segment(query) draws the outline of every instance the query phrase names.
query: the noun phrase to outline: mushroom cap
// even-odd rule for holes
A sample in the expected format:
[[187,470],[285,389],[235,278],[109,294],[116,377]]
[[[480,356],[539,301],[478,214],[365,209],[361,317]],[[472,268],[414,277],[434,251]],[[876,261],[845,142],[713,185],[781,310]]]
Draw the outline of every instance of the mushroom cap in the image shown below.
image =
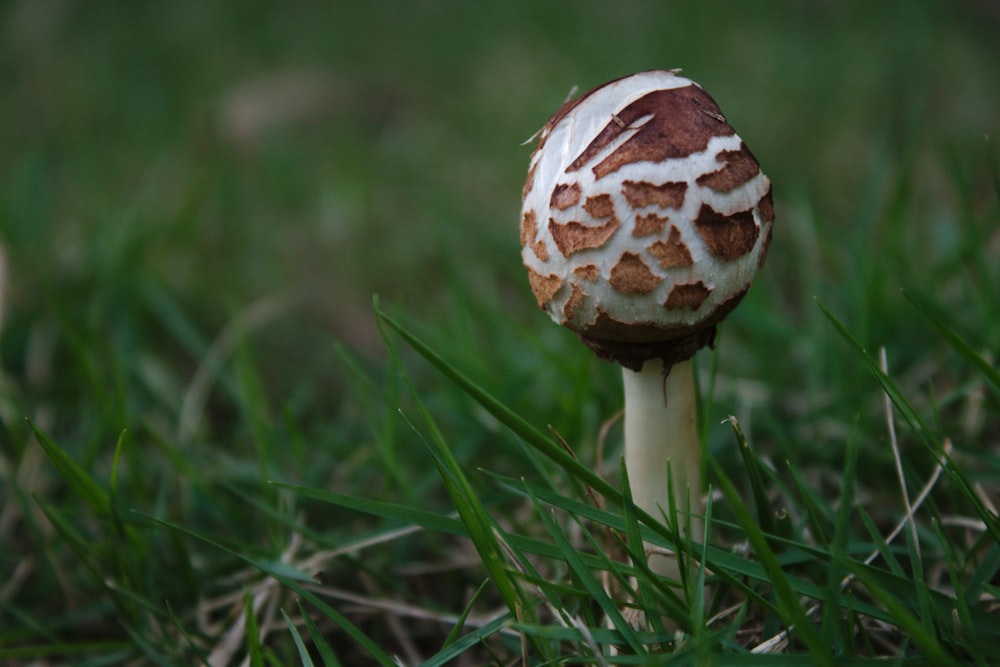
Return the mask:
[[698,84],[671,71],[647,71],[612,81],[564,104],[542,128],[524,187],[520,231],[522,258],[538,303],[555,321],[575,331],[599,355],[636,369],[649,358],[662,358],[668,366],[713,343],[716,324],[740,302],[765,257],[773,222],[771,184],[746,146],[725,119],[716,103]]

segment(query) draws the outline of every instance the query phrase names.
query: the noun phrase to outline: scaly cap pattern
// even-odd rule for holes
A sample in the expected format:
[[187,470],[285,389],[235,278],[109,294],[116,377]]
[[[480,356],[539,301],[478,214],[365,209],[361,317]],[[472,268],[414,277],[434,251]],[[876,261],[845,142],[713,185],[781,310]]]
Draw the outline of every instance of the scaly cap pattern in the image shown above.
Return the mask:
[[563,105],[541,130],[524,188],[520,232],[523,259],[537,303],[557,322],[575,331],[600,356],[636,369],[649,358],[662,358],[668,367],[713,342],[715,326],[742,299],[765,258],[774,218],[770,182],[711,97],[698,84],[671,71],[648,71],[607,83]]

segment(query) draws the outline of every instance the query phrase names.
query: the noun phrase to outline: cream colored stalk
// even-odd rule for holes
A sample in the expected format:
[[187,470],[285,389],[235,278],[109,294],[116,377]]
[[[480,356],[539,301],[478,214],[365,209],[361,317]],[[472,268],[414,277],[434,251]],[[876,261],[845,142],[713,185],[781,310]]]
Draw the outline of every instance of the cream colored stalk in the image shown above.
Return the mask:
[[[690,361],[677,362],[665,376],[662,362],[654,358],[646,362],[638,372],[623,368],[623,380],[625,403],[624,425],[625,443],[625,464],[633,500],[637,506],[658,520],[665,517],[668,524],[673,518],[670,507],[675,507],[679,532],[685,537],[701,536],[701,460],[696,418],[696,400],[692,365]],[[679,580],[678,564],[674,556],[647,545],[649,567],[656,573],[674,580]]]

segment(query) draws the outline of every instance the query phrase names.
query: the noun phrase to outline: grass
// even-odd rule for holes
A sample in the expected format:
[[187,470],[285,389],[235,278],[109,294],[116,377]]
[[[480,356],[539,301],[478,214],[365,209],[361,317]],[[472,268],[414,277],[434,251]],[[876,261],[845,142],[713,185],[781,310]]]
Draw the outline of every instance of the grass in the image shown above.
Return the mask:
[[[987,2],[735,3],[722,10],[690,3],[574,4],[522,2],[325,6],[308,3],[93,3],[13,1],[0,5],[0,240],[5,254],[0,343],[0,661],[6,664],[564,664],[997,664],[1000,466],[1000,291],[1000,172],[995,140],[1000,94],[995,75],[997,15]],[[721,333],[718,348],[697,358],[709,499],[706,539],[689,541],[631,505],[620,469],[620,379],[534,307],[518,257],[516,224],[530,136],[576,83],[584,88],[633,70],[679,66],[711,91],[775,183],[777,224],[768,264]],[[685,580],[669,586],[632,561],[644,540],[681,553]],[[626,620],[642,611],[651,626],[637,629]]]

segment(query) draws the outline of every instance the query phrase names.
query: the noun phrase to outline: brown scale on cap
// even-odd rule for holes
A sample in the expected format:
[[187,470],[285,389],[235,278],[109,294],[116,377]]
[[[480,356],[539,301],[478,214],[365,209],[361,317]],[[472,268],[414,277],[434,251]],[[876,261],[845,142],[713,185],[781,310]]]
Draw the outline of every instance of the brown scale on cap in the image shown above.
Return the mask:
[[537,217],[534,211],[532,210],[524,213],[522,217],[520,232],[520,241],[522,246],[526,247],[530,246],[535,255],[543,262],[547,261],[549,253],[543,241],[535,240],[538,232],[537,225]]
[[772,197],[770,187],[759,203],[758,208],[762,223],[767,224],[767,231],[762,243],[760,254],[758,260],[758,268],[762,268],[766,260],[773,232],[773,226],[774,214]]
[[636,215],[635,224],[632,231],[632,236],[637,237],[641,237],[659,234],[663,232],[669,219],[666,217],[660,216],[654,213]]
[[646,182],[627,181],[623,182],[622,193],[629,205],[633,208],[640,208],[654,204],[662,208],[672,208],[679,209],[683,204],[688,187],[687,183],[679,182],[669,182],[658,185]]
[[726,122],[714,100],[698,86],[691,86],[650,92],[617,112],[616,116],[567,169],[567,173],[575,171],[589,162],[622,134],[630,131],[631,124],[646,116],[653,117],[610,155],[593,167],[593,173],[599,179],[627,164],[646,161],[661,162],[673,158],[681,158],[705,150],[710,139],[715,136],[726,136],[736,133]]
[[566,320],[571,321],[575,319],[577,309],[587,297],[586,293],[577,285],[573,285],[570,296],[563,308],[563,314]]
[[672,226],[667,240],[657,240],[650,244],[647,249],[659,262],[660,267],[666,269],[693,265],[693,260],[690,251],[683,242],[679,231],[676,226]]
[[599,266],[591,264],[575,267],[573,270],[573,274],[581,278],[592,282],[597,280],[600,274]]
[[587,197],[585,204],[583,206],[584,210],[594,218],[599,218],[614,217],[615,213],[614,208],[614,204],[610,195],[606,194]]
[[529,268],[528,271],[530,284],[539,306],[543,307],[550,302],[557,292],[562,288],[563,280],[554,274],[546,275],[539,274]]
[[713,291],[700,280],[694,283],[678,284],[672,288],[668,297],[663,306],[668,309],[681,309],[686,308],[692,310],[697,310]]
[[699,234],[705,242],[710,252],[721,260],[728,261],[741,257],[751,251],[756,243],[759,231],[751,210],[725,215],[714,210],[707,204],[703,204],[694,223]]
[[564,210],[578,203],[581,195],[581,189],[579,183],[574,183],[570,184],[561,184],[556,186],[552,193],[550,200],[550,205],[557,210]]
[[730,192],[753,178],[760,172],[759,164],[747,148],[745,144],[741,143],[739,151],[722,151],[716,157],[717,161],[724,163],[723,167],[716,171],[701,176],[697,179],[697,183],[718,192]]
[[650,292],[663,280],[654,274],[638,254],[625,252],[619,259],[615,266],[611,269],[609,282],[614,289],[623,294],[646,294]]
[[533,188],[535,172],[536,172],[537,164],[535,164],[530,167],[524,184],[522,188],[522,201],[526,199],[529,193]]
[[590,226],[576,221],[572,221],[562,224],[558,223],[552,218],[549,222],[549,231],[558,249],[563,256],[568,257],[572,254],[584,250],[601,247],[614,233],[620,225],[620,221],[612,216],[605,224],[598,226]]

